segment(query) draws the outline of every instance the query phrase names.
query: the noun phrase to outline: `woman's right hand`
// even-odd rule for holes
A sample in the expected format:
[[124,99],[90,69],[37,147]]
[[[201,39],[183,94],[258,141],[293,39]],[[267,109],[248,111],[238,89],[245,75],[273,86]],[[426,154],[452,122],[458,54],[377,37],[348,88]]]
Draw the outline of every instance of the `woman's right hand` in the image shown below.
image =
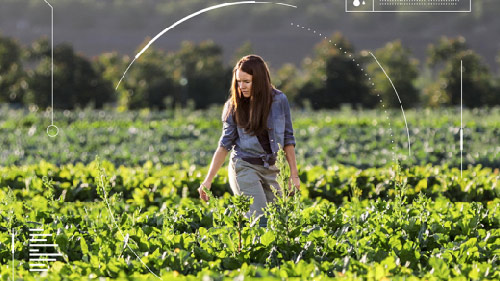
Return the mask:
[[208,189],[212,188],[211,187],[211,183],[202,182],[199,188],[198,189],[200,195],[200,199],[204,200],[205,202],[209,200],[209,197],[203,189],[204,187]]
[[225,158],[228,153],[227,149],[221,146],[219,146],[214,154],[209,170],[208,175],[206,176],[198,189],[200,195],[200,199],[207,201],[209,200],[209,196],[203,191],[203,187],[210,189],[211,187],[212,182],[217,173],[217,172],[224,162]]

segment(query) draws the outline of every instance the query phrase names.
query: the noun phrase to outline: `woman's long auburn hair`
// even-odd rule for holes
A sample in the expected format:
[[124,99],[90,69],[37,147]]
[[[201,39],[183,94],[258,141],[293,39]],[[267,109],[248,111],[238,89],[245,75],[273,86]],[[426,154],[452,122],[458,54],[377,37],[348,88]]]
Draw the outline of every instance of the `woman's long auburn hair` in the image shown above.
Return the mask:
[[[267,119],[270,112],[273,98],[272,96],[274,87],[271,82],[268,66],[260,56],[254,55],[249,55],[240,59],[236,64],[233,70],[233,74],[232,83],[230,91],[229,106],[227,114],[232,113],[238,126],[244,128],[246,132],[252,135],[258,135],[267,129]],[[239,88],[236,78],[236,71],[239,70],[252,75],[252,85],[250,98],[245,98]]]

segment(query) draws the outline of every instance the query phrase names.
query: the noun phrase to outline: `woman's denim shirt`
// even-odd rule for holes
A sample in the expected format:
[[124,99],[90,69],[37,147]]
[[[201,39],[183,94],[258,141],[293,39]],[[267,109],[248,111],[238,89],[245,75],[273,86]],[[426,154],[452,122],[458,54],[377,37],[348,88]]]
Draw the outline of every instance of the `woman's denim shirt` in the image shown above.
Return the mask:
[[269,161],[272,157],[276,157],[279,149],[278,143],[283,147],[290,144],[295,145],[295,139],[293,133],[289,103],[285,94],[278,90],[273,89],[273,101],[267,122],[269,138],[272,154],[267,154],[264,150],[259,142],[257,137],[246,133],[243,128],[237,126],[232,113],[228,114],[227,118],[224,118],[229,107],[229,101],[225,104],[222,116],[223,126],[222,135],[219,141],[219,145],[230,151],[234,148],[231,157],[244,158],[250,157],[255,158],[261,158],[264,162],[264,167],[269,168]]

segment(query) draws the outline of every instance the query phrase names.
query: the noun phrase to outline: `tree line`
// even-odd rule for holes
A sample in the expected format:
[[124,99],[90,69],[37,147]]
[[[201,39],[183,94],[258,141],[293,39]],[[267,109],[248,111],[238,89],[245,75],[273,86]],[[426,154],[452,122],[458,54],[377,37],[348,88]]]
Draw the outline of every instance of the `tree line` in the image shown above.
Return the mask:
[[[330,38],[316,45],[312,56],[304,58],[301,65],[286,64],[277,69],[271,69],[273,84],[286,93],[293,106],[319,108],[337,108],[347,105],[357,108],[376,108],[382,98],[387,107],[421,107],[454,106],[460,104],[460,93],[463,88],[463,104],[470,108],[500,105],[500,79],[492,73],[482,58],[467,45],[465,38],[442,38],[428,47],[426,61],[421,63],[413,57],[411,51],[398,41],[390,42],[373,53],[364,50],[358,51],[341,33],[334,33]],[[115,53],[105,53],[93,58],[88,58],[74,51],[70,44],[61,44],[54,47],[54,105],[55,109],[95,108],[112,107],[122,110],[148,108],[161,110],[176,107],[190,107],[201,109],[224,102],[227,97],[232,75],[232,68],[237,59],[253,52],[251,44],[247,42],[234,52],[231,64],[224,63],[222,48],[210,40],[197,44],[184,41],[178,51],[168,52],[150,47],[132,66],[120,86],[115,90],[116,85],[131,61],[130,57]],[[47,38],[42,38],[27,46],[22,46],[13,38],[0,36],[0,102],[20,107],[34,105],[44,109],[51,105],[51,47]],[[385,68],[385,74],[374,58]],[[138,51],[150,40],[146,39]]]

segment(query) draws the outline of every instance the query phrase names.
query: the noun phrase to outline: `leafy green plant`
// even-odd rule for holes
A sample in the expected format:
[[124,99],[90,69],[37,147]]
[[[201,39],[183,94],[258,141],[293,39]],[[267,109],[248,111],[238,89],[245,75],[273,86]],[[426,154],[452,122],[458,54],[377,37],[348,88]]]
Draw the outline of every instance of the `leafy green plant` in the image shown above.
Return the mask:
[[408,190],[407,179],[402,172],[402,167],[397,159],[394,168],[394,190],[395,194],[393,208],[397,217],[404,220],[403,213],[405,209],[405,205],[407,202],[407,197],[406,195]]
[[[280,251],[285,259],[297,258],[298,252],[292,255],[287,251],[282,251],[283,247],[300,249],[300,243],[296,240],[302,232],[302,227],[304,223],[304,219],[301,213],[303,209],[300,199],[300,193],[290,188],[290,171],[287,163],[285,159],[285,154],[281,146],[277,156],[276,165],[279,170],[277,180],[280,186],[280,190],[276,190],[276,188],[272,187],[275,195],[275,201],[266,208],[265,214],[268,220],[268,230],[275,233],[274,247],[275,251]],[[271,251],[270,258],[276,258]]]
[[108,177],[106,174],[105,168],[103,167],[102,162],[99,156],[98,155],[95,157],[95,161],[97,166],[97,176],[95,179],[95,181],[97,185],[97,193],[99,196],[103,201],[107,201],[111,188]]
[[47,200],[53,201],[54,199],[54,188],[52,179],[50,179],[46,176],[45,175],[42,179],[44,188],[45,188],[44,196],[48,199]]
[[249,221],[245,215],[249,212],[250,206],[253,202],[253,198],[243,195],[236,195],[231,198],[232,204],[227,208],[225,213],[227,213],[226,222],[229,222],[229,225],[234,225],[236,229],[237,233],[238,241],[238,247],[237,249],[238,253],[241,252],[243,246],[242,243],[242,236],[244,225]]
[[253,198],[245,195],[235,195],[231,197],[231,202],[224,211],[223,215],[222,217],[217,205],[217,203],[213,194],[210,190],[203,186],[203,189],[209,197],[209,205],[215,208],[213,214],[215,215],[214,220],[214,225],[221,226],[223,221],[226,226],[233,227],[236,229],[238,244],[237,248],[237,252],[240,253],[244,247],[242,239],[242,235],[244,230],[245,225],[248,225],[248,222],[252,220],[253,216],[249,218],[245,217],[249,213],[250,207],[253,201]]
[[9,231],[12,231],[13,226],[15,223],[16,218],[15,207],[16,199],[15,195],[13,191],[10,187],[7,187],[6,194],[2,201],[2,205],[8,210],[4,213],[8,214],[4,217],[2,214],[2,216],[6,222],[7,222],[6,227]]
[[351,201],[354,202],[358,202],[360,199],[362,195],[362,191],[359,187],[357,181],[357,176],[359,176],[360,172],[359,170],[358,172],[350,178],[350,185]]

